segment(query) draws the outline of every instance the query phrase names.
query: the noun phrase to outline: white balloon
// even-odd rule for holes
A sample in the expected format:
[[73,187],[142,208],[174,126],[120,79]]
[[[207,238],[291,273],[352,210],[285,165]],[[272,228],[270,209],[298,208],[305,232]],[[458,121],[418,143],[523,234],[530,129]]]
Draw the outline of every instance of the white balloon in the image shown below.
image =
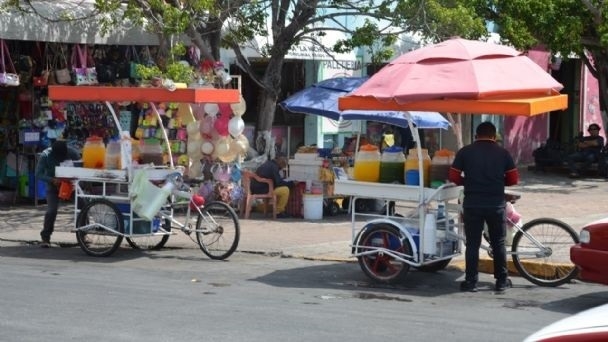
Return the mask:
[[202,143],[201,148],[202,153],[209,155],[213,153],[214,151],[214,146],[211,142],[207,141],[206,141]]
[[219,111],[219,106],[215,103],[206,103],[204,107],[205,112],[210,115],[210,116],[215,117]]
[[245,113],[246,109],[246,104],[244,99],[241,94],[239,103],[234,103],[230,104],[230,106],[235,116],[241,116]]
[[194,121],[187,124],[187,130],[188,136],[192,136],[198,133],[200,128],[199,125],[200,125],[200,121]]
[[229,120],[228,126],[228,130],[231,136],[236,137],[237,137],[244,131],[245,125],[244,121],[243,120],[240,116],[235,116]]

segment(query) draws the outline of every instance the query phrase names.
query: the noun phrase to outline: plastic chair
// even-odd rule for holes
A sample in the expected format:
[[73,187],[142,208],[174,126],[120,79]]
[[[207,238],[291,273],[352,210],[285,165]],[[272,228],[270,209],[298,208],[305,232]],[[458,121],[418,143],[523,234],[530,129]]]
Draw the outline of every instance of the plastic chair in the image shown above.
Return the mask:
[[[264,202],[264,215],[267,216],[268,207],[272,206],[272,216],[275,220],[277,215],[276,208],[276,203],[277,199],[274,193],[274,187],[271,179],[263,178],[253,172],[246,170],[242,170],[242,186],[245,192],[241,204],[241,214],[244,219],[248,219],[250,215],[253,202],[257,199],[262,199]],[[258,182],[267,184],[269,189],[267,193],[261,194],[252,194],[250,188],[252,178]]]

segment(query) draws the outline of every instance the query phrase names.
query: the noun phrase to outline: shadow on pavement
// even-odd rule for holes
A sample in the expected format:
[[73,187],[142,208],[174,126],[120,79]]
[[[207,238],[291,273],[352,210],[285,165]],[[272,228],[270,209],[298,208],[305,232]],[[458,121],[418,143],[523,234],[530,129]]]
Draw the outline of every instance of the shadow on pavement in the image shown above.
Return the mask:
[[23,243],[18,245],[4,246],[0,247],[0,257],[7,257],[37,259],[51,260],[72,261],[76,263],[81,262],[89,262],[103,264],[110,264],[126,260],[135,259],[145,256],[145,251],[140,251],[125,247],[121,247],[114,253],[108,257],[95,257],[87,255],[80,247],[76,246],[63,247],[53,244],[51,248],[40,248],[38,244],[27,244]]
[[548,311],[560,312],[561,313],[574,314],[594,307],[608,303],[608,291],[605,290],[606,286],[598,285],[598,290],[603,290],[605,291],[599,291],[594,293],[586,294],[574,297],[566,298],[543,304],[541,308]]

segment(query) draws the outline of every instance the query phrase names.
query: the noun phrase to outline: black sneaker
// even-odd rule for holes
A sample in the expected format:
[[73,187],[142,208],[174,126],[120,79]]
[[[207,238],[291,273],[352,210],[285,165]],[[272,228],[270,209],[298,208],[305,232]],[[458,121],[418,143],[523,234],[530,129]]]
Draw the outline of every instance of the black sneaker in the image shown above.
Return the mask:
[[504,292],[507,288],[511,288],[512,287],[512,283],[511,279],[507,278],[506,280],[502,281],[497,281],[495,285],[495,291],[498,292]]
[[39,245],[40,248],[50,248],[51,246],[49,241],[42,241]]
[[460,291],[465,292],[477,292],[478,290],[478,289],[475,282],[463,281],[460,285]]

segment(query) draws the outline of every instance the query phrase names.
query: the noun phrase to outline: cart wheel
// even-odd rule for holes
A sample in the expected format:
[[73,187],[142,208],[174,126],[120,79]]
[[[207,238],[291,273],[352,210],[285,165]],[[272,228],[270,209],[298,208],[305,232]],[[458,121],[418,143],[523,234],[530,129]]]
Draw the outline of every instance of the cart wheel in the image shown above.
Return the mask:
[[196,229],[196,234],[198,243],[201,249],[209,258],[217,260],[223,260],[230,256],[237,248],[240,236],[240,226],[238,217],[232,208],[228,205],[222,202],[211,202],[206,204],[197,218]]
[[[392,284],[399,282],[405,277],[409,270],[410,265],[397,259],[390,255],[382,252],[369,254],[358,257],[358,261],[363,272],[372,279],[378,282]],[[358,253],[375,250],[378,247],[387,249],[405,255],[412,255],[412,249],[408,240],[404,237],[400,231],[394,227],[386,225],[377,225],[364,232],[359,242]]]
[[105,199],[96,199],[87,203],[78,215],[76,227],[77,227],[76,235],[77,241],[83,251],[89,255],[94,256],[108,256],[118,249],[124,236],[115,233],[117,232],[122,234],[124,232],[123,221],[123,216],[115,204]]
[[327,215],[330,216],[334,216],[339,214],[340,210],[339,206],[336,202],[332,200],[328,200],[327,206],[326,206],[325,210]]
[[436,272],[444,269],[448,266],[451,261],[451,259],[445,259],[447,260],[443,260],[431,263],[421,266],[417,267],[416,269],[423,272]]
[[[129,237],[125,237],[128,244],[134,249],[161,250],[167,242],[170,236],[171,235],[142,235],[141,237],[137,237],[133,236]],[[166,232],[171,232],[171,220],[165,219],[162,229]]]

